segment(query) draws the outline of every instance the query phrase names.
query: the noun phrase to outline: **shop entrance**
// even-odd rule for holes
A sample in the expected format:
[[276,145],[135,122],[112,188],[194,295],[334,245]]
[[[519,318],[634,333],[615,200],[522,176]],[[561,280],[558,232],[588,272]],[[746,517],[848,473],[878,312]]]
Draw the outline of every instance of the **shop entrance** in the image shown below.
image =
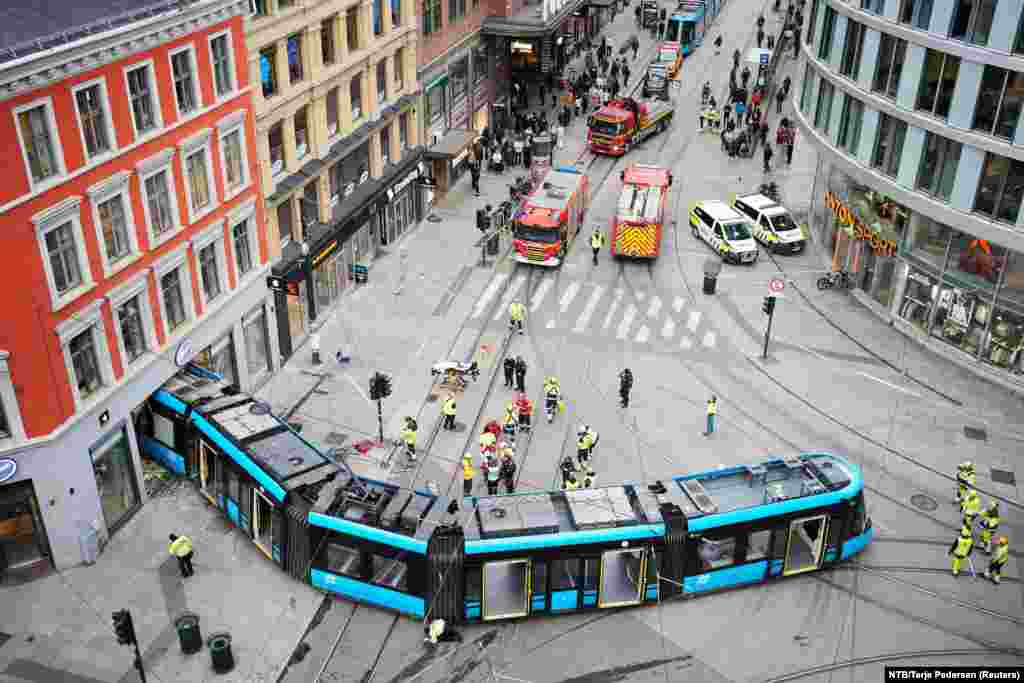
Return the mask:
[[816,569],[820,564],[824,542],[827,518],[825,515],[795,520],[790,524],[784,572],[785,577]]
[[51,569],[49,546],[31,481],[27,481],[0,487],[0,583],[21,578],[33,578]]
[[143,486],[149,499],[159,493],[170,483],[186,476],[188,472],[194,472],[194,462],[185,462],[189,454],[184,453],[180,440],[176,438],[176,422],[169,417],[156,412],[148,401],[133,410],[131,414],[140,454],[143,478]]
[[273,546],[275,517],[273,503],[257,490],[253,490],[253,501],[254,539],[257,546],[267,557],[273,560]]

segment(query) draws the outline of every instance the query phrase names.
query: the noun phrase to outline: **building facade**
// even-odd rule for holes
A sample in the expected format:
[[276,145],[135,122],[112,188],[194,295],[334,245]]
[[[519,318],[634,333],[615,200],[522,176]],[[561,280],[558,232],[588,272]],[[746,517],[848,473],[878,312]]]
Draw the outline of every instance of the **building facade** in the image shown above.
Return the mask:
[[[109,536],[147,499],[147,483],[135,428],[139,406],[185,363],[194,362],[221,373],[245,392],[273,370],[278,353],[268,323],[273,322],[273,299],[266,287],[269,263],[243,27],[246,0],[195,0],[137,9],[124,2],[98,3],[72,14],[72,2],[33,23],[31,4],[5,35],[20,34],[34,41],[6,48],[0,58],[0,139],[6,149],[0,205],[5,227],[2,241],[10,287],[0,331],[0,574],[19,568],[71,566],[92,559]],[[50,30],[61,24],[66,33],[44,36],[41,29]]]
[[254,92],[260,184],[266,198],[274,276],[269,280],[276,296],[276,327],[281,358],[288,358],[307,336],[318,317],[357,281],[357,274],[369,268],[376,254],[416,223],[422,213],[418,180],[421,154],[416,95],[416,18],[413,0],[252,0],[252,13],[245,26]]
[[858,296],[897,327],[954,362],[1013,390],[1024,392],[1024,250],[1024,121],[1024,32],[1021,0],[861,0],[859,4],[825,0],[811,0],[803,33],[803,82],[795,91],[798,121],[819,152],[819,166],[812,203],[811,228],[833,256],[833,267],[853,273]]

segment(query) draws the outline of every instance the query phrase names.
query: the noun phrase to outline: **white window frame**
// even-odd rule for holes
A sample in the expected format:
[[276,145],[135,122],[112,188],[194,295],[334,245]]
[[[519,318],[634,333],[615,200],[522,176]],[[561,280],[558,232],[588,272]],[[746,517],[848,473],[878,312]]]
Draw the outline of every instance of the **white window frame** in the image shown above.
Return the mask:
[[[184,226],[181,217],[172,164],[174,156],[174,148],[167,148],[148,158],[136,165],[136,171],[140,180],[140,194],[142,201],[150,251],[155,249],[174,237],[181,232]],[[168,194],[175,226],[162,235],[157,236],[149,206],[149,198],[146,189],[146,182],[153,176],[162,171],[166,172]]]
[[[224,201],[229,201],[248,188],[252,180],[249,165],[246,140],[245,111],[239,110],[223,118],[216,124],[218,131],[218,148],[223,178],[224,194]],[[242,180],[237,188],[229,188],[227,184],[227,171],[226,138],[237,131],[239,135],[239,140],[242,171]]]
[[26,434],[21,416],[19,403],[12,379],[9,366],[10,353],[5,350],[0,350],[0,399],[7,422],[8,430],[8,435],[0,435],[0,447],[17,445],[26,440]]
[[[210,60],[213,90],[215,101],[219,103],[230,98],[237,93],[239,87],[234,54],[232,37],[230,29],[209,35],[208,40],[208,45]],[[222,95],[217,92],[217,81],[215,63],[215,56],[213,50],[213,41],[222,37],[226,38],[229,70],[231,81],[231,87],[226,93]]]
[[[236,276],[236,288],[239,288],[257,275],[262,264],[257,236],[255,215],[256,211],[256,199],[253,198],[230,213],[227,218],[227,227],[230,240],[230,256],[234,263]],[[242,274],[240,270],[240,266],[237,259],[236,240],[234,234],[234,227],[245,221],[253,265],[249,272]]]
[[[195,47],[190,43],[179,48],[169,51],[167,58],[170,71],[170,87],[178,121],[191,119],[203,112],[204,108],[201,89],[199,81],[198,62]],[[190,112],[182,112],[177,98],[176,85],[174,81],[174,68],[173,63],[174,57],[183,53],[188,53],[190,62],[191,72],[192,93],[195,103],[195,108]]]
[[[213,211],[219,206],[220,202],[217,195],[211,146],[212,128],[206,128],[178,144],[179,160],[185,188],[186,206],[190,224],[194,224]],[[187,165],[188,158],[199,152],[204,153],[207,172],[207,181],[210,200],[208,206],[197,211],[193,209],[191,186]]]
[[[100,77],[78,84],[72,88],[72,102],[78,126],[80,140],[84,155],[90,164],[110,158],[118,152],[118,146],[113,123],[109,95],[105,78]],[[90,155],[86,141],[83,122],[78,107],[77,96],[80,91],[84,90],[97,85],[101,94],[101,106],[103,111],[105,127],[110,146],[107,151],[96,155]]]
[[222,218],[200,232],[190,240],[196,265],[196,270],[198,278],[198,287],[201,306],[204,313],[208,312],[209,304],[205,290],[205,281],[200,258],[200,252],[213,244],[217,271],[217,277],[221,290],[221,295],[213,302],[213,306],[218,306],[230,297],[231,291],[227,275],[227,267],[224,232],[226,220]]
[[[160,134],[164,126],[162,115],[159,87],[156,77],[155,64],[154,59],[146,59],[124,67],[123,74],[126,95],[133,134],[133,139],[137,142],[147,140]],[[145,68],[149,69],[150,85],[150,92],[153,102],[155,125],[152,130],[142,133],[137,128],[131,101],[131,95],[128,74],[139,68]]]
[[[188,256],[189,243],[183,242],[153,264],[152,268],[165,340],[165,344],[169,344],[185,335],[191,328],[197,318],[192,288],[191,274]],[[179,278],[179,285],[182,289],[182,297],[184,305],[186,320],[178,330],[172,332],[169,328],[165,301],[161,284],[162,277],[175,269],[182,269]]]
[[[149,278],[152,268],[146,268],[134,274],[123,284],[107,293],[106,298],[110,305],[118,349],[124,372],[141,364],[147,357],[151,357],[158,350],[158,344],[154,320],[149,294]],[[125,304],[137,296],[140,302],[140,315],[142,319],[143,335],[147,350],[132,362],[128,360],[118,313],[119,309]]]
[[[37,192],[56,185],[63,181],[67,174],[67,167],[65,162],[63,149],[55,116],[52,97],[45,97],[31,101],[12,110],[17,137],[27,180],[32,191]],[[23,137],[18,115],[41,106],[44,108],[51,136],[57,171],[54,175],[40,181],[34,179],[28,157],[26,143]]]
[[[50,292],[52,311],[56,312],[77,299],[95,286],[87,256],[81,218],[81,209],[82,197],[74,196],[33,216],[37,240]],[[47,233],[69,222],[72,226],[72,230],[82,282],[79,286],[69,290],[63,294],[59,294],[56,289],[55,280],[45,240]]]
[[[104,390],[114,386],[115,381],[102,313],[102,308],[106,298],[99,298],[56,326],[55,331],[60,341],[62,353],[77,411],[86,406],[103,399]],[[69,346],[73,339],[85,332],[92,333],[98,367],[103,385],[93,396],[84,399],[80,396]]]
[[[137,234],[137,226],[134,219],[131,200],[130,185],[131,171],[122,171],[87,189],[90,198],[92,217],[105,278],[120,271],[141,257]],[[111,264],[106,248],[99,212],[99,205],[120,196],[126,224],[126,234],[129,245],[129,254],[118,262]]]

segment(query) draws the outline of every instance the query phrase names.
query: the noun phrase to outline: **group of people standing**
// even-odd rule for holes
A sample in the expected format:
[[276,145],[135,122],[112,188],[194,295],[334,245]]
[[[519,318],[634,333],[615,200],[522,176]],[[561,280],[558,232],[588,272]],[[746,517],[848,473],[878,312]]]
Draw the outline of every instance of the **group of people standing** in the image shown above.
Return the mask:
[[[976,483],[976,469],[974,464],[970,461],[959,464],[957,475],[957,490],[955,500],[960,506],[962,517],[961,531],[948,551],[952,558],[951,566],[953,577],[959,576],[963,561],[967,560],[974,575],[974,567],[970,557],[974,549],[979,545],[981,551],[990,555],[989,567],[984,573],[984,577],[996,584],[1000,584],[1002,571],[1008,560],[1009,552],[1008,540],[1006,536],[996,536],[1001,522],[998,501],[992,500],[983,512],[979,494],[974,487]],[[979,536],[977,545],[974,538],[974,530],[976,522],[979,528]]]

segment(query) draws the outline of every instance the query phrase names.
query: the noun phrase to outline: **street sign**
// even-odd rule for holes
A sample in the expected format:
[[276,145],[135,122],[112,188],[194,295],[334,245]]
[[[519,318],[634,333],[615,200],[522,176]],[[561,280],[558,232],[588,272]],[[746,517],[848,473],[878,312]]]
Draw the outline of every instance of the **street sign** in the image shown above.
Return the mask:
[[772,278],[769,282],[768,286],[769,292],[773,295],[778,295],[784,290],[785,286],[785,280],[780,278]]

